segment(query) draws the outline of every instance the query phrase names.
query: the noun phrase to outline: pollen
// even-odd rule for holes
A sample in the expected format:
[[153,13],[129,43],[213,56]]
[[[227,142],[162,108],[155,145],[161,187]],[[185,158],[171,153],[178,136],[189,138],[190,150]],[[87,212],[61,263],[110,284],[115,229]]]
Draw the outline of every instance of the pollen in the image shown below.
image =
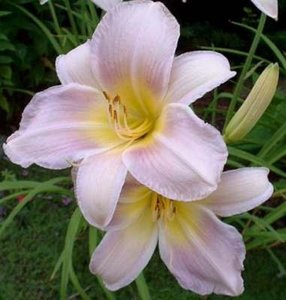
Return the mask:
[[154,193],[153,192],[152,202],[151,200],[152,219],[154,222],[160,220],[158,219],[162,219],[165,221],[171,221],[175,218],[177,210],[174,201],[164,197],[164,196]]
[[127,107],[123,102],[119,95],[116,95],[113,99],[107,92],[103,91],[103,95],[107,102],[107,111],[110,125],[120,139],[128,141],[133,141],[138,139],[146,135],[151,130],[153,126],[153,122],[146,118],[141,118],[135,117],[128,113]]

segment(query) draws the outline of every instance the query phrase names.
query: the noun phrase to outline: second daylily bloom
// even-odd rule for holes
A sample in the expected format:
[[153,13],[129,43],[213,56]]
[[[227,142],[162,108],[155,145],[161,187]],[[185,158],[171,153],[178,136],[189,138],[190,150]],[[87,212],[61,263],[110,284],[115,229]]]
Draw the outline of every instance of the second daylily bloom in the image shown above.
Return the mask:
[[227,150],[221,135],[216,129],[200,120],[188,106],[203,95],[235,75],[225,57],[215,52],[205,51],[193,52],[174,57],[179,33],[179,24],[162,3],[149,1],[133,1],[120,4],[106,14],[98,26],[91,40],[57,59],[56,69],[62,85],[53,87],[35,95],[31,102],[25,109],[19,130],[10,137],[4,147],[7,156],[15,163],[27,167],[33,163],[52,169],[61,169],[74,165],[77,169],[75,179],[78,202],[83,214],[90,223],[97,226],[105,226],[111,219],[128,171],[140,182],[155,191],[166,197],[188,201],[204,197],[216,189],[227,155]]
[[[278,0],[251,0],[255,6],[268,16],[277,20],[278,18]],[[92,1],[98,6],[104,10],[107,11],[111,9],[116,5],[121,2],[123,1],[121,0],[90,0]],[[181,1],[185,3],[187,1],[185,0]]]
[[278,18],[278,0],[251,0],[256,6],[259,9],[268,16],[277,20]]
[[243,168],[237,170],[224,172],[220,183],[216,191],[203,200],[188,202],[173,201],[152,191],[131,179],[124,185],[117,209],[111,222],[107,228],[107,233],[93,254],[90,265],[90,270],[95,274],[101,276],[108,289],[115,290],[127,285],[135,279],[147,264],[153,253],[159,239],[159,250],[161,258],[182,287],[203,295],[214,293],[235,296],[243,292],[243,282],[241,275],[245,253],[242,237],[235,228],[220,221],[216,216],[229,216],[245,212],[261,204],[272,195],[273,188],[267,177],[268,170],[263,168]]

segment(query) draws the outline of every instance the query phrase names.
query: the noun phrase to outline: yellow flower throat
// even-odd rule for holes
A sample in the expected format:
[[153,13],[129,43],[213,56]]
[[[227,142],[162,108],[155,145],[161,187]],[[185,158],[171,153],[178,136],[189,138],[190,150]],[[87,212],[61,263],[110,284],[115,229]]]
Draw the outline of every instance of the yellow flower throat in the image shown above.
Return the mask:
[[174,220],[177,210],[173,200],[168,199],[161,195],[159,195],[155,193],[153,193],[152,202],[151,200],[152,219],[154,222],[160,219],[161,218],[165,221],[170,221]]
[[108,103],[108,115],[110,124],[117,136],[121,139],[128,141],[133,141],[138,139],[144,136],[151,131],[154,122],[147,118],[144,118],[128,114],[126,105],[123,103],[121,98],[117,94],[113,99],[105,92],[103,92],[104,97]]

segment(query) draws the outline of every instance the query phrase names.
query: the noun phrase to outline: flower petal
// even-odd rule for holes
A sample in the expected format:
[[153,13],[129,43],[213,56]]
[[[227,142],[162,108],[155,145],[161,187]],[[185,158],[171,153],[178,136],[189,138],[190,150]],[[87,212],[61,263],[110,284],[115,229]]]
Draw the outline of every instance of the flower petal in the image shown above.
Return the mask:
[[200,204],[206,206],[219,216],[230,216],[248,211],[258,206],[270,198],[273,192],[273,185],[269,182],[268,177],[269,170],[265,168],[256,168],[243,168],[231,171],[227,171],[222,174],[221,181],[215,191],[204,200],[200,201]]
[[148,263],[155,249],[157,243],[158,235],[156,223],[152,222],[151,212],[148,213],[142,215],[140,219],[124,230],[107,232],[103,240],[95,251],[91,259],[90,265],[90,269],[93,274],[101,276],[108,289],[113,290],[117,290],[131,283],[139,274]]
[[274,18],[276,21],[278,18],[278,0],[251,0],[257,7],[259,9],[264,13],[270,17]]
[[77,83],[93,87],[98,89],[99,86],[93,74],[91,66],[92,65],[91,52],[89,42],[88,40],[87,42],[77,47],[66,54],[58,56],[56,60],[56,68],[57,74],[62,84]]
[[112,95],[118,95],[127,102],[132,102],[136,101],[143,102],[147,101],[151,93],[159,101],[167,91],[174,54],[179,34],[179,26],[176,20],[162,3],[150,1],[129,1],[117,6],[105,15],[97,28],[91,41],[93,65],[93,70],[101,85],[104,90]]
[[245,255],[245,251],[242,238],[235,228],[223,223],[210,211],[196,204],[196,201],[191,203],[181,203],[176,205],[177,209],[176,219],[173,221],[161,223],[159,234],[159,245],[160,255],[170,271],[176,278],[182,287],[202,295],[206,295],[211,293],[222,294],[233,296],[240,295],[243,291],[243,281],[241,277],[241,272],[243,269],[243,262]]
[[196,51],[192,52],[186,53],[175,58],[171,74],[169,90],[167,96],[167,100],[170,102],[176,102],[188,104],[188,105],[228,80],[234,76],[235,76],[236,72],[232,72],[228,61],[224,56],[216,52],[210,51]]
[[43,92],[36,94],[24,111],[20,125],[20,129],[10,136],[4,146],[5,153],[9,157],[11,161],[24,167],[27,167],[34,163],[47,168],[57,169],[69,167],[73,161],[77,161],[87,156],[99,151],[98,144],[94,138],[94,133],[102,129],[93,119],[90,111],[100,111],[102,101],[97,93],[94,89],[76,84],[71,84],[63,86],[59,86],[48,89]]
[[97,6],[106,11],[108,11],[112,9],[113,7],[122,2],[122,0],[92,0]]
[[222,170],[227,158],[227,149],[220,133],[213,127],[205,123],[194,114],[191,109],[182,104],[168,104],[165,109],[151,137],[146,140],[132,146],[123,153],[123,160],[129,171],[138,181],[167,198],[186,201],[201,199],[211,193],[216,188],[221,175]]
[[106,226],[110,222],[118,201],[120,193],[126,177],[127,173],[126,167],[124,165],[121,160],[121,153],[119,152],[115,153],[105,152],[85,159],[79,166],[76,176],[76,186],[75,191],[79,206],[86,220],[92,225],[102,228]]
[[133,178],[128,174],[124,185],[122,189],[118,203],[112,219],[106,228],[107,231],[114,230],[119,230],[123,229],[137,221],[142,215],[147,213],[151,205],[152,195],[154,192],[139,183]]

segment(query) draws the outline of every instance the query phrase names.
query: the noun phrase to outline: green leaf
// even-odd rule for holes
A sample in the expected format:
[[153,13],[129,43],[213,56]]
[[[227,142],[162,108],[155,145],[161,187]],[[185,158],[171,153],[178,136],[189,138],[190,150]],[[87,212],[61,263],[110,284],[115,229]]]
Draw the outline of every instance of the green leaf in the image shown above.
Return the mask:
[[51,43],[54,49],[57,53],[58,54],[62,54],[63,51],[62,51],[61,47],[58,42],[54,36],[45,24],[26,9],[18,5],[14,4],[11,3],[11,4],[21,11],[36,23],[38,26],[44,33],[48,39]]
[[[286,59],[282,52],[279,49],[266,35],[262,34],[261,33],[261,38],[268,47],[272,50],[276,57],[279,61],[282,67],[286,70]],[[255,29],[250,26],[241,23],[235,22],[231,22],[234,24],[238,26],[246,29],[253,32],[256,32],[256,29]]]
[[7,80],[11,80],[12,74],[12,70],[10,66],[3,65],[1,66],[0,64],[0,77],[1,77]]
[[70,220],[67,231],[65,240],[64,255],[62,267],[61,285],[60,292],[60,299],[62,300],[66,300],[67,298],[67,289],[70,273],[72,270],[72,258],[74,243],[81,224],[82,218],[79,208],[76,208]]
[[4,40],[0,40],[0,51],[7,51],[5,50],[15,51],[15,48],[13,44],[12,44],[8,41]]
[[136,282],[137,288],[140,296],[142,300],[151,300],[151,298],[147,283],[146,283],[143,272],[137,277]]
[[0,94],[0,108],[1,108],[8,113],[9,113],[10,109],[9,108],[9,104],[6,97],[5,96]]
[[0,64],[9,64],[14,61],[13,60],[11,57],[3,55],[0,55]]
[[11,14],[11,12],[9,11],[0,11],[0,17],[6,16]]

